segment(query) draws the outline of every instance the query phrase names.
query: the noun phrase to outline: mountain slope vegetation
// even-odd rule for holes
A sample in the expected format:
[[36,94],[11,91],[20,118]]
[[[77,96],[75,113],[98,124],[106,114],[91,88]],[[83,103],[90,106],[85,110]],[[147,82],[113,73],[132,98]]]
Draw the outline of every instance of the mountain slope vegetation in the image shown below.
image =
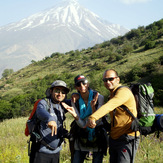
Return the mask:
[[0,120],[28,115],[32,108],[33,104],[37,99],[45,97],[45,92],[46,90],[54,80],[59,79],[63,80],[67,83],[71,90],[68,96],[70,98],[71,93],[75,91],[73,81],[74,77],[79,74],[85,75],[88,79],[90,83],[90,87],[100,92],[107,99],[108,95],[108,91],[104,88],[102,80],[103,71],[109,68],[112,68],[117,70],[123,84],[128,85],[132,82],[151,82],[155,91],[154,103],[158,106],[163,106],[163,65],[163,19],[162,19],[145,27],[143,26],[133,29],[124,35],[96,45],[87,49],[78,50],[61,53],[58,52],[54,53],[40,61],[36,61],[32,60],[30,65],[0,80]]

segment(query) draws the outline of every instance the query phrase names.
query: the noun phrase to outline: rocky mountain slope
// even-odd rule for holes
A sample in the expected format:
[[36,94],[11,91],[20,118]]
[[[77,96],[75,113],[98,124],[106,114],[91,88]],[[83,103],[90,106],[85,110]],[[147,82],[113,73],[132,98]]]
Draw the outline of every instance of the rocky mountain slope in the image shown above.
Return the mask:
[[83,7],[75,0],[68,1],[63,1],[58,4],[52,8],[39,13],[33,15],[18,22],[4,26],[0,28],[0,58],[1,56],[0,65],[0,73],[1,75],[4,69],[12,69],[15,71],[26,66],[26,65],[30,64],[32,60],[40,60],[47,56],[48,56],[55,52],[67,52],[73,50],[87,48],[94,45],[126,33],[128,30],[121,26],[120,25],[112,24],[102,19],[94,13]]

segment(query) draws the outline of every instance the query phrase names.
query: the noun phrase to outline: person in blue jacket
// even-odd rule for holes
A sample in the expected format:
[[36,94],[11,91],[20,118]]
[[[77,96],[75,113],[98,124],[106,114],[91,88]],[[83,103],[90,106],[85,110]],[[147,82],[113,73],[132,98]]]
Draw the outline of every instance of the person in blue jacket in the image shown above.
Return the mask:
[[65,100],[67,95],[69,91],[69,89],[64,81],[60,80],[57,80],[52,83],[51,87],[47,89],[46,93],[47,99],[43,99],[38,103],[36,111],[36,115],[38,119],[40,122],[40,135],[42,136],[42,140],[40,144],[39,148],[35,155],[34,162],[35,163],[59,163],[60,150],[63,149],[61,145],[63,141],[64,133],[63,122],[65,119],[65,114],[66,110],[62,107],[61,102]]

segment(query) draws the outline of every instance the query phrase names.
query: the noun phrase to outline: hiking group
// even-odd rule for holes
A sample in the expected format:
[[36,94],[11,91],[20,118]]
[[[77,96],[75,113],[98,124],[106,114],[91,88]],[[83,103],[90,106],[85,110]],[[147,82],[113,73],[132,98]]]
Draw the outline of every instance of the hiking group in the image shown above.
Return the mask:
[[[137,128],[137,126],[132,128],[134,119],[137,123],[137,106],[135,98],[131,90],[127,87],[120,84],[120,79],[117,72],[113,69],[109,69],[104,72],[103,77],[104,86],[109,90],[110,94],[109,100],[104,104],[104,97],[97,92],[89,87],[89,81],[82,75],[75,76],[74,83],[77,93],[72,94],[70,99],[66,99],[67,94],[69,93],[69,89],[64,81],[60,80],[55,80],[46,92],[46,98],[40,100],[34,105],[35,109],[35,113],[32,113],[26,125],[25,136],[30,135],[29,148],[29,153],[30,163],[59,163],[60,152],[64,138],[68,138],[71,155],[71,163],[83,163],[87,156],[92,155],[92,163],[103,163],[103,156],[107,154],[107,149],[109,149],[110,163],[127,163],[134,162],[135,155],[139,144],[140,133]],[[74,120],[71,124],[69,133],[64,127],[65,113],[69,112],[74,118]],[[111,125],[107,120],[107,114],[110,113]]]

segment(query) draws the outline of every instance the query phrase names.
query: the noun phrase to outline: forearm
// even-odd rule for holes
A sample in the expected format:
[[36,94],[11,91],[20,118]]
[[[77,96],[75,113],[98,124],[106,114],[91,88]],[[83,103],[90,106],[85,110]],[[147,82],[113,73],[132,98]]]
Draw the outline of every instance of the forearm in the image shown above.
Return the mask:
[[76,119],[74,115],[73,117],[75,118],[76,122],[77,123],[79,127],[83,128],[84,127],[86,123],[84,119],[83,121],[80,117],[80,116],[79,112],[74,103],[71,103],[76,113]]
[[105,104],[100,107],[97,111],[90,116],[90,119],[95,119],[96,121],[105,115],[112,111],[116,108],[126,103],[126,100],[127,102],[130,96],[130,90],[127,89],[129,88],[125,88],[122,90],[117,92],[117,94]]
[[78,110],[77,110],[75,105],[72,101],[71,103],[72,107],[73,107],[75,112],[73,112],[72,116],[76,119],[74,120],[79,120],[80,115],[79,114]]
[[103,105],[99,108],[99,109],[90,116],[89,119],[96,120],[96,121],[103,117],[105,115],[109,113],[110,111],[107,105],[107,103]]
[[104,97],[103,96],[99,94],[98,101],[97,111],[104,103]]

